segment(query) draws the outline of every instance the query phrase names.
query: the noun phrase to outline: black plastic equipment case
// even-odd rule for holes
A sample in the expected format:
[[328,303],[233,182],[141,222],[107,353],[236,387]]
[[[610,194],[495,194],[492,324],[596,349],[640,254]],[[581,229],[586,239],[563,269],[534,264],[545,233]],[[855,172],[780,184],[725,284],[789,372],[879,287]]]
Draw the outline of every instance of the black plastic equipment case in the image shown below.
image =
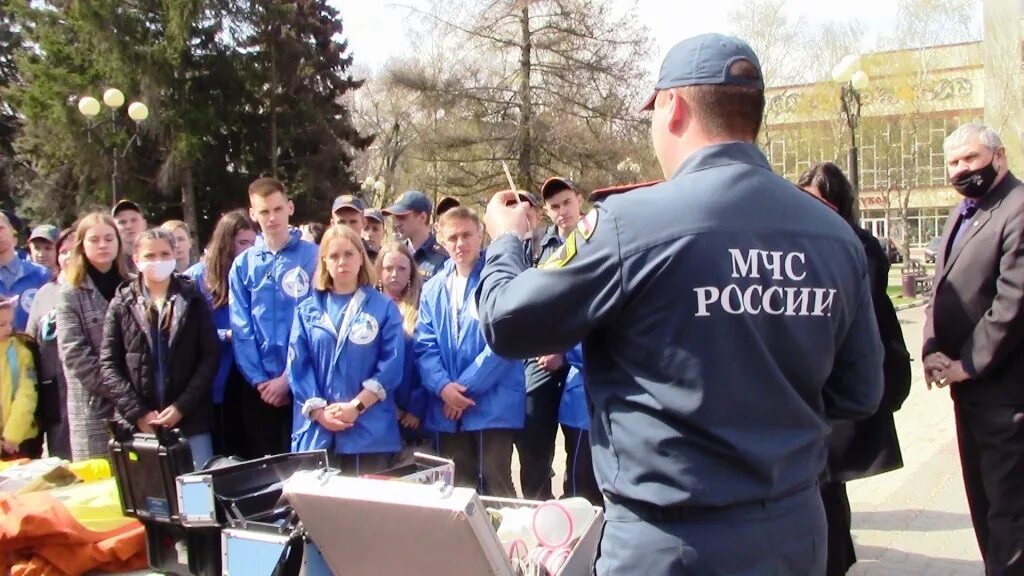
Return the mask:
[[147,558],[150,568],[165,574],[180,576],[221,576],[220,554],[221,540],[221,531],[216,528],[199,530],[195,529],[187,529],[182,526],[166,523],[144,522],[146,535]]
[[155,434],[129,434],[115,432],[109,444],[110,455],[120,493],[124,514],[148,522],[178,523],[179,517],[175,477],[193,471],[192,454],[187,441],[178,430],[167,430],[159,427]]
[[[221,528],[241,529],[252,535],[263,534],[288,537],[290,543],[281,565],[275,567],[274,574],[289,574],[297,571],[297,563],[301,563],[303,534],[297,525],[298,519],[283,497],[283,487],[286,480],[299,470],[326,470],[328,466],[327,453],[322,451],[279,454],[187,474],[182,479],[207,477],[214,496],[214,515],[217,528],[185,526],[189,571],[197,576],[219,576],[222,572],[222,561],[225,557]],[[215,542],[208,541],[210,534],[216,534]],[[153,556],[149,560],[153,567]]]
[[208,530],[186,530],[180,523],[177,494],[176,476],[193,471],[191,448],[178,430],[157,429],[155,434],[133,433],[119,429],[112,425],[109,451],[125,515],[138,518],[145,527],[148,564],[152,569],[168,574],[184,576],[218,576],[221,572],[219,562],[210,564],[220,546],[220,531],[216,529]]

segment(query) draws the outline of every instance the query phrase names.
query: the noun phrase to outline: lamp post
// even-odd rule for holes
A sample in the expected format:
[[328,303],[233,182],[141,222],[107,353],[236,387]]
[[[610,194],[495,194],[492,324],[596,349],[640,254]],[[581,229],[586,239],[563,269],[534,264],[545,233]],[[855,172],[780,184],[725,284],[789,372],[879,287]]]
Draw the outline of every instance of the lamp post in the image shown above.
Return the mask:
[[848,169],[853,190],[853,220],[859,223],[860,218],[859,199],[859,171],[858,152],[856,134],[862,107],[861,92],[869,85],[869,77],[861,68],[861,58],[856,55],[847,55],[832,69],[832,78],[841,88],[841,110],[849,128],[850,142],[848,153]]
[[[149,117],[149,109],[144,103],[136,101],[129,104],[127,111],[128,117],[135,123],[135,131],[122,151],[118,151],[115,147],[112,151],[113,170],[111,175],[112,201],[115,206],[118,199],[117,187],[119,174],[119,161],[124,158],[131,145],[137,141],[139,125]],[[112,133],[116,124],[116,111],[125,104],[125,96],[121,90],[112,87],[105,90],[102,96],[102,102],[110,111],[110,122]],[[79,97],[77,106],[80,113],[88,119],[91,130],[100,124],[93,124],[94,119],[98,116],[102,108],[99,100],[91,96]]]
[[386,188],[386,184],[383,178],[378,176],[379,177],[368,176],[361,184],[361,188],[372,194],[375,194],[377,198],[382,199]]

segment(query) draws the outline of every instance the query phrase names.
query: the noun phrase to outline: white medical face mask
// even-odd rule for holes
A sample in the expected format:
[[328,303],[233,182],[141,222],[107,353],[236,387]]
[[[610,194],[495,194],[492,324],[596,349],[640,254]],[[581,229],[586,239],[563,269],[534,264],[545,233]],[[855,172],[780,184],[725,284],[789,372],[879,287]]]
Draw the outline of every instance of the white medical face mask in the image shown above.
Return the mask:
[[174,271],[176,267],[176,260],[167,260],[163,261],[138,262],[137,267],[139,271],[146,278],[152,281],[161,282],[167,279]]

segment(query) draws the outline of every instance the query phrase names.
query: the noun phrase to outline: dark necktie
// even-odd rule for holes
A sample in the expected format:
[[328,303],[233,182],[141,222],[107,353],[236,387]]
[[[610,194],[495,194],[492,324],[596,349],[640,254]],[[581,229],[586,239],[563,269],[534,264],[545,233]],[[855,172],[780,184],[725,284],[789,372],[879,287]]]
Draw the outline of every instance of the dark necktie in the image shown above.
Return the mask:
[[960,242],[972,225],[972,220],[978,209],[978,200],[974,199],[965,199],[961,205],[960,210],[960,222],[954,239],[953,246]]

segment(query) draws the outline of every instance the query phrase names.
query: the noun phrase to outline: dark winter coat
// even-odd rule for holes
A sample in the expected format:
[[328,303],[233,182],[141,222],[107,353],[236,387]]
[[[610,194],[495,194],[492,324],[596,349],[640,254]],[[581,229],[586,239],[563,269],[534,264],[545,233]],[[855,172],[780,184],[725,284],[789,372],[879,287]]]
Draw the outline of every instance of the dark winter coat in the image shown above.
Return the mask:
[[158,404],[156,387],[154,382],[156,366],[149,308],[145,298],[141,276],[119,287],[107,313],[100,359],[104,385],[110,388],[118,417],[133,425],[149,411],[159,411],[171,404],[175,404],[183,416],[177,427],[187,436],[209,432],[212,427],[212,398],[211,387],[220,363],[220,345],[210,312],[203,295],[190,278],[173,273],[167,297],[170,304],[169,351],[166,370],[165,401],[163,406]]
[[867,231],[855,226],[855,231],[865,248],[874,310],[885,354],[883,363],[884,389],[883,399],[876,413],[864,420],[835,422],[827,441],[829,451],[828,464],[828,479],[835,482],[844,482],[868,477],[901,468],[903,461],[893,416],[909,394],[911,379],[910,359],[895,310],[886,292],[888,281],[889,263],[878,241]]

